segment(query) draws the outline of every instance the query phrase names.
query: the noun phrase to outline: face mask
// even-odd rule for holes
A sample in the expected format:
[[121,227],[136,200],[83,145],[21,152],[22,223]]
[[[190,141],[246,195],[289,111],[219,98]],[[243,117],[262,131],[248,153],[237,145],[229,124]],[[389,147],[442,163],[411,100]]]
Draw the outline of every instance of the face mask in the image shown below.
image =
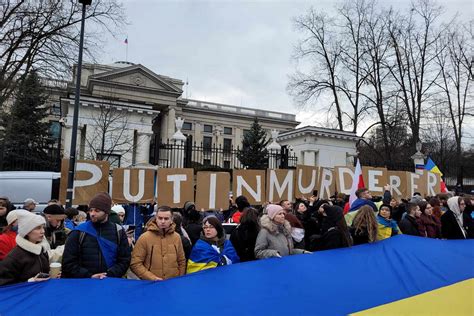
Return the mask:
[[17,233],[18,231],[18,226],[12,226],[11,229],[11,231],[13,231]]

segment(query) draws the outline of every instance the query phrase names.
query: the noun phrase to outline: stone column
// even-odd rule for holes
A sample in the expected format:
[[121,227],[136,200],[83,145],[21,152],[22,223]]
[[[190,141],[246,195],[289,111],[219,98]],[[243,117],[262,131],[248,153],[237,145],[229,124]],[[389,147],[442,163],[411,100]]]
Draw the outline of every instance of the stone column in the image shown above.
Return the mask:
[[186,137],[181,131],[184,121],[182,118],[178,117],[179,118],[175,119],[175,123],[177,131],[173,134],[172,139],[173,140],[175,145],[173,150],[171,154],[171,167],[174,168],[183,168],[184,166],[184,143],[186,139]]
[[170,107],[167,114],[167,131],[166,135],[164,135],[163,139],[167,139],[171,138],[175,131],[176,117],[176,111],[174,108]]
[[279,133],[280,132],[276,130],[272,130],[271,133],[272,141],[267,147],[267,148],[269,155],[269,168],[272,169],[277,169],[278,167],[277,155],[280,153],[281,147],[276,141]]
[[150,143],[152,134],[152,132],[138,131],[137,143],[136,156],[136,165],[144,165],[149,164],[150,147]]
[[425,156],[422,152],[421,154],[422,144],[419,140],[416,144],[416,148],[417,152],[411,157],[413,159],[415,168],[415,173],[422,174],[423,174],[424,166],[424,162]]

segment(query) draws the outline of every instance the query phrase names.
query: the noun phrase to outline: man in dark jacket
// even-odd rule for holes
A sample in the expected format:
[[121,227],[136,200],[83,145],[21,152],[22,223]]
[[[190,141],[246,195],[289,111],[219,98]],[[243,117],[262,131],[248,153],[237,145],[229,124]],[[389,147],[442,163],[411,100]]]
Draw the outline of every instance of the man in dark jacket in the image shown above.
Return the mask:
[[131,256],[131,252],[125,231],[119,225],[109,222],[108,215],[110,213],[112,202],[110,196],[104,192],[100,192],[90,201],[89,208],[89,214],[91,220],[78,226],[75,230],[71,232],[66,242],[63,258],[62,268],[62,277],[67,278],[98,278],[102,279],[106,277],[122,277],[127,271],[130,264]]
[[420,217],[421,213],[420,207],[416,204],[412,203],[408,203],[407,206],[407,212],[405,217],[400,221],[399,226],[399,227],[403,234],[416,236],[420,236],[418,225],[416,222],[416,218]]

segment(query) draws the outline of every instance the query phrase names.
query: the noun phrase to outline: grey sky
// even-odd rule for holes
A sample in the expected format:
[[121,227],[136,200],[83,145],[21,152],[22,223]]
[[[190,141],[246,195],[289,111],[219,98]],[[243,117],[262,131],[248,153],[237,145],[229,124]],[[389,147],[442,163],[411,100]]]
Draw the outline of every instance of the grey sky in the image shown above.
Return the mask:
[[[177,1],[136,0],[124,2],[126,13],[129,23],[121,38],[110,39],[104,49],[105,53],[100,62],[111,63],[118,60],[125,60],[126,46],[123,41],[128,36],[128,61],[142,64],[157,73],[189,81],[188,94],[190,98],[292,113],[296,113],[298,120],[306,124],[321,121],[321,116],[311,111],[301,111],[296,108],[286,91],[288,76],[296,69],[291,57],[298,36],[293,27],[292,18],[303,13],[311,6],[324,11],[332,8],[334,1],[321,0],[314,1]],[[473,0],[451,0],[443,2],[449,15],[462,11],[462,17],[472,17]],[[411,2],[407,0],[380,1],[383,5],[406,6]]]

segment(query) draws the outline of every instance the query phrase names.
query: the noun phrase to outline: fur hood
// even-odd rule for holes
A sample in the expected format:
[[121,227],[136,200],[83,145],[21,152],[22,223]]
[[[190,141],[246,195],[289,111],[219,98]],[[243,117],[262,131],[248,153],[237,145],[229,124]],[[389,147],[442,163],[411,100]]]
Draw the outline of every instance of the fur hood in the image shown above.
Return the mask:
[[36,255],[40,255],[42,252],[46,252],[46,250],[43,246],[42,243],[36,244],[35,244],[17,234],[16,238],[16,242],[19,247],[27,251]]
[[291,236],[291,226],[290,224],[286,219],[283,225],[283,230],[279,230],[278,225],[273,222],[268,215],[263,215],[260,220],[260,223],[261,227],[265,229],[271,233],[271,234],[276,235],[280,233],[281,232],[288,237],[289,236]]

